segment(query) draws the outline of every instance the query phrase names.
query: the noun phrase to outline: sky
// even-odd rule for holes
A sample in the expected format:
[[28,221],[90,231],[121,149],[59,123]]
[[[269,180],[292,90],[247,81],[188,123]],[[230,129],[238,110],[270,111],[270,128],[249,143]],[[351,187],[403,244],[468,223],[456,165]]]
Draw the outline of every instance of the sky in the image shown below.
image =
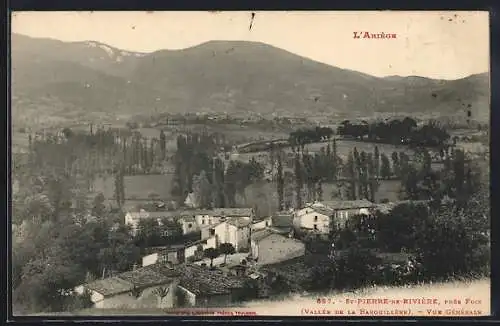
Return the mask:
[[[455,79],[489,71],[489,27],[488,12],[471,11],[453,12],[405,12],[383,11],[353,12],[326,11],[292,12],[255,12],[251,29],[252,12],[234,12],[17,12],[12,15],[11,32],[34,37],[52,38],[64,41],[98,41],[127,51],[150,52],[162,49],[180,49],[193,46],[212,40],[242,40],[263,42],[314,60],[342,68],[354,70],[381,77],[394,75],[407,76],[414,75],[440,79]],[[397,34],[395,39],[380,39],[354,38],[354,32]]]

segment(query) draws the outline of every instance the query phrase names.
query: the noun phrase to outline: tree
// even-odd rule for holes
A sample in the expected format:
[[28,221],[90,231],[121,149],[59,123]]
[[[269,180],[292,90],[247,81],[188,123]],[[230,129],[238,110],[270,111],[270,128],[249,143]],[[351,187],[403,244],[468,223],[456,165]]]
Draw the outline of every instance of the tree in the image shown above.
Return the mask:
[[210,268],[213,268],[213,260],[219,256],[219,250],[218,250],[215,248],[208,248],[204,250],[204,256],[209,259],[210,259]]
[[124,172],[122,167],[119,167],[116,172],[115,175],[115,189],[114,193],[117,204],[121,208],[125,201],[125,195],[124,176]]
[[234,247],[231,243],[222,243],[219,248],[220,253],[224,254],[224,264],[226,264],[227,255],[231,255],[235,253],[236,251]]
[[380,173],[382,178],[384,179],[388,179],[390,178],[392,174],[391,172],[391,168],[389,159],[385,153],[382,153],[381,156],[381,164]]
[[400,167],[399,156],[397,152],[393,152],[391,158],[392,158],[393,166],[393,171],[396,176],[400,177]]
[[135,243],[141,247],[144,248],[160,245],[160,226],[156,219],[141,219],[138,223],[137,228],[137,232],[135,238]]
[[377,217],[377,239],[380,247],[389,252],[400,252],[403,247],[414,251],[418,249],[417,238],[422,237],[429,220],[429,211],[426,205],[409,203],[396,206],[388,214],[379,214]]
[[375,146],[374,153],[373,161],[374,165],[373,165],[375,176],[377,179],[380,175],[380,155],[379,151],[378,146]]
[[160,150],[160,156],[162,161],[165,160],[166,154],[166,138],[165,134],[163,130],[161,130],[160,133],[160,138],[159,142]]
[[303,177],[303,173],[300,160],[300,155],[297,150],[295,154],[294,166],[295,186],[296,199],[296,203],[295,203],[297,208],[301,208],[302,206],[302,195]]
[[212,187],[206,175],[205,171],[201,171],[199,175],[195,175],[193,178],[193,191],[200,208],[210,208],[212,201]]
[[281,151],[279,151],[277,157],[277,183],[278,201],[278,205],[279,211],[282,211],[284,207],[284,181],[283,170],[282,159],[282,155]]
[[335,138],[334,138],[332,142],[332,166],[332,170],[333,180],[337,180],[339,168],[340,158],[338,157],[337,150],[337,142]]
[[105,200],[104,194],[100,193],[96,195],[93,201],[92,210],[92,215],[99,218],[102,218],[106,208],[104,204]]
[[488,187],[484,185],[470,200],[466,207],[460,208],[453,202],[446,205],[441,205],[440,209],[433,211],[425,230],[418,239],[419,254],[425,271],[425,275],[432,279],[438,280],[453,276],[476,276],[489,276],[490,270],[490,238],[489,234],[490,224],[490,208]]
[[375,200],[375,196],[379,186],[380,185],[378,179],[377,181],[378,174],[375,170],[375,164],[370,152],[368,156],[367,162],[368,166],[367,169],[369,177],[368,176],[369,182],[369,186],[368,184],[369,192],[369,197],[372,202],[376,201]]
[[213,161],[212,177],[213,193],[213,207],[222,208],[226,206],[226,197],[224,191],[224,183],[225,179],[224,172],[224,163],[218,158]]
[[349,188],[348,186],[348,196],[349,200],[355,200],[356,198],[356,171],[353,154],[351,151],[348,155],[348,157],[346,167]]

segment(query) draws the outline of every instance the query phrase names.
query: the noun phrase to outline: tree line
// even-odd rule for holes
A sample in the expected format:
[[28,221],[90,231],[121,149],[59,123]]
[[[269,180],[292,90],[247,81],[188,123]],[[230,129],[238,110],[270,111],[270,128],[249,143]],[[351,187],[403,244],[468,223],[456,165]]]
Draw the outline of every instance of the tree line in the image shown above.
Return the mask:
[[380,142],[397,145],[402,144],[418,147],[422,146],[429,147],[441,147],[446,146],[446,142],[450,139],[450,136],[444,127],[432,120],[419,127],[414,119],[407,117],[401,120],[397,119],[386,121],[381,121],[369,123],[365,121],[358,123],[354,123],[348,120],[343,121],[336,131],[339,135],[352,137],[358,139]]
[[[391,179],[400,180],[403,190],[402,199],[427,199],[448,197],[453,198],[462,196],[465,191],[469,191],[477,181],[477,170],[462,150],[446,147],[433,154],[425,147],[414,148],[411,156],[404,151],[395,151],[390,155],[379,151],[378,146],[374,146],[373,152],[360,151],[355,147],[349,152],[344,162],[337,152],[336,138],[327,142],[326,146],[322,147],[319,152],[313,154],[309,153],[305,144],[292,147],[292,152],[289,156],[279,147],[271,148],[269,155],[275,177],[279,208],[302,207],[303,202],[320,201],[324,198],[323,187],[324,183],[337,184],[336,191],[332,196],[348,200],[365,199],[375,201],[376,195],[382,181]],[[442,168],[433,166],[433,156],[438,158],[437,164]],[[296,197],[291,201],[290,196]]]
[[177,139],[177,150],[174,156],[175,171],[171,193],[182,206],[187,195],[192,193],[199,208],[211,208],[236,207],[236,194],[244,194],[245,187],[262,179],[264,174],[264,166],[253,158],[248,162],[230,160],[227,164],[220,156],[220,146],[212,134],[195,134],[179,135]]

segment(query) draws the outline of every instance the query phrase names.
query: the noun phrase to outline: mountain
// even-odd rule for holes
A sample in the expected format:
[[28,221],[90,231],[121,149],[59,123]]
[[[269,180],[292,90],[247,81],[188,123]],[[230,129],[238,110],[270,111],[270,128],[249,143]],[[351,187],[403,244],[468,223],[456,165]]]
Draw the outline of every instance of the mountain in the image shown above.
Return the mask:
[[52,100],[68,110],[79,110],[85,112],[109,112],[115,114],[146,113],[154,111],[191,112],[205,111],[222,112],[296,113],[369,115],[379,112],[414,112],[448,114],[462,116],[470,106],[474,117],[483,118],[489,116],[489,76],[485,73],[454,81],[436,80],[416,76],[404,77],[394,76],[381,78],[320,63],[262,43],[238,41],[212,41],[182,50],[161,50],[149,54],[125,51],[94,41],[69,43],[48,39],[37,39],[19,35],[12,35],[12,72],[13,108],[22,112],[28,102],[33,108],[42,98],[46,103]]

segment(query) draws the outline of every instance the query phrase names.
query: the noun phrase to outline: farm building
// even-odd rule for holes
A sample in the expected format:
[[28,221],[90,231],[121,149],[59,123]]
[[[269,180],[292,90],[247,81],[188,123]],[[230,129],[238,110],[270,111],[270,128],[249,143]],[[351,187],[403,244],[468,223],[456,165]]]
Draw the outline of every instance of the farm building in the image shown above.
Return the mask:
[[245,285],[246,277],[237,276],[231,276],[219,270],[212,270],[206,267],[195,265],[186,265],[179,268],[179,272],[182,274],[179,284],[179,297],[183,299],[179,300],[179,306],[223,307],[227,306],[239,300],[244,296],[248,294],[245,290]]
[[217,247],[223,243],[231,243],[237,251],[247,249],[249,249],[250,243],[250,230],[251,220],[247,218],[243,217],[233,217],[219,224],[213,228],[214,232],[215,242]]
[[158,248],[151,248],[148,255],[144,256],[142,259],[142,265],[143,267],[151,265],[158,263],[163,264],[169,263],[174,264],[180,264],[185,262],[185,245],[175,245],[173,246],[164,247]]
[[333,210],[317,205],[315,206],[311,205],[299,210],[295,213],[294,220],[294,224],[296,228],[304,230],[312,231],[316,232],[320,234],[328,234],[330,231],[330,227],[331,219],[333,214]]
[[254,231],[261,230],[271,226],[272,224],[272,217],[265,217],[267,218],[254,219],[251,227],[253,232]]
[[292,259],[305,255],[305,244],[298,240],[275,233],[272,229],[263,229],[265,230],[260,230],[252,234],[251,241],[251,246],[252,258],[257,261],[257,264],[264,265],[272,264]]
[[371,214],[372,210],[376,208],[375,204],[367,200],[354,200],[352,201],[330,201],[316,202],[311,204],[307,204],[304,208],[297,210],[294,215],[294,226],[300,229],[312,231],[319,234],[327,234],[334,228],[343,228],[350,217],[356,215],[366,215]]
[[275,214],[272,216],[272,222],[271,224],[273,229],[281,231],[283,233],[288,233],[292,231],[293,227],[293,215],[292,213],[284,212],[280,212]]
[[156,219],[160,222],[164,218],[176,220],[182,226],[184,234],[199,232],[201,227],[204,225],[216,225],[227,219],[236,218],[244,218],[250,220],[254,217],[254,211],[250,208],[215,208],[217,209],[205,210],[187,210],[165,211],[147,211],[143,209],[139,210],[140,211],[130,210],[125,216],[125,224],[131,225],[133,230],[136,231],[139,221],[143,219]]
[[84,284],[75,288],[76,292],[82,294],[86,291],[90,291],[91,299],[95,308],[170,308],[176,305],[175,295],[174,294],[178,284],[180,274],[173,270],[165,266],[148,266],[136,270],[123,273],[116,276]]

